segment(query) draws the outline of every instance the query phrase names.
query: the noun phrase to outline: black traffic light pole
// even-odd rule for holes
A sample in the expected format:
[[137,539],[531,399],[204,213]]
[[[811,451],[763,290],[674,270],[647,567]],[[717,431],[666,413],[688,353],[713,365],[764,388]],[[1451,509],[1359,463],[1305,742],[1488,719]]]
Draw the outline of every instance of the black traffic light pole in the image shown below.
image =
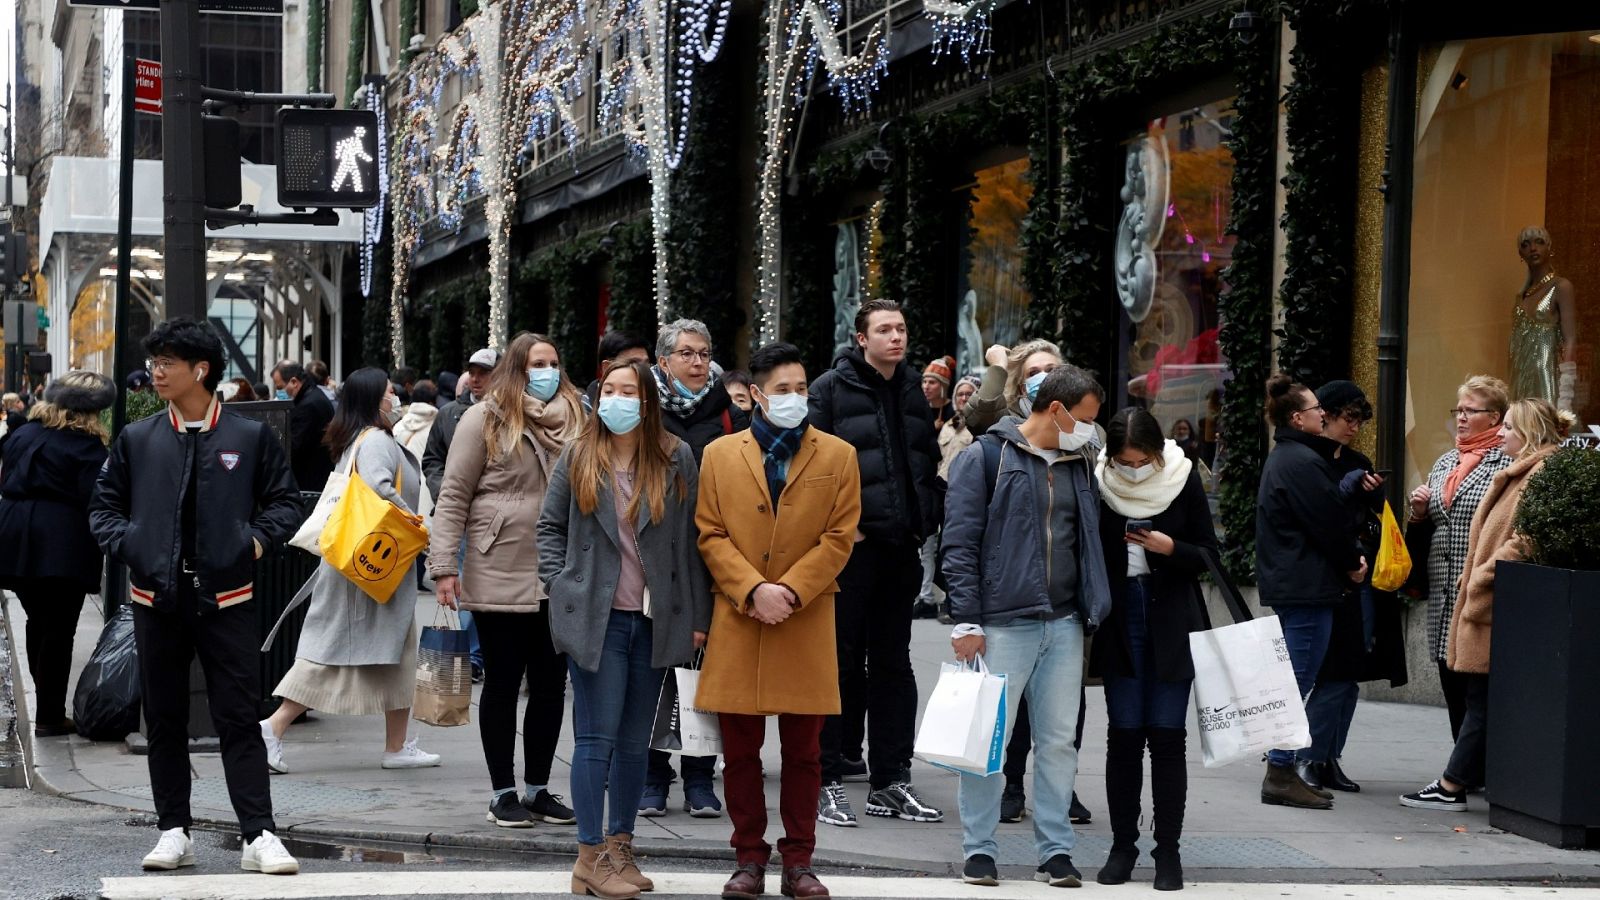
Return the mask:
[[164,221],[165,317],[187,316],[204,322],[207,312],[204,157],[202,122],[202,87],[198,0],[161,0],[160,31],[163,75],[162,142],[164,190]]
[[[131,300],[131,229],[136,115],[135,106],[136,57],[125,49],[123,77],[118,209],[118,254],[113,329],[113,376],[116,380],[117,397],[112,416],[112,436],[118,435],[127,422],[127,342],[131,336],[128,325]],[[115,555],[107,556],[107,569],[102,601],[103,618],[109,620],[126,601],[126,567]]]

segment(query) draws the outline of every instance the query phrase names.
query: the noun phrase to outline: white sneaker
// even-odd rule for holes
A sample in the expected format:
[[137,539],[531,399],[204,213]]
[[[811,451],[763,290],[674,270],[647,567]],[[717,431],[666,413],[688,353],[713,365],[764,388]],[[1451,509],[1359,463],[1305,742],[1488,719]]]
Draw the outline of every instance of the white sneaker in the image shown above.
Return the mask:
[[255,840],[243,846],[241,861],[241,869],[248,871],[261,872],[267,874],[297,874],[299,870],[298,862],[285,848],[279,838],[269,831],[263,831]]
[[400,752],[384,752],[381,765],[382,769],[403,769],[424,768],[438,766],[442,756],[421,750],[417,745],[419,739],[411,738],[404,743]]
[[278,774],[287,774],[289,771],[285,762],[282,739],[276,736],[268,720],[261,720],[260,725],[262,736],[266,751],[267,762],[270,772]]
[[143,858],[142,866],[146,870],[172,870],[182,867],[194,866],[196,861],[192,851],[192,841],[183,828],[179,827],[163,831],[154,849]]

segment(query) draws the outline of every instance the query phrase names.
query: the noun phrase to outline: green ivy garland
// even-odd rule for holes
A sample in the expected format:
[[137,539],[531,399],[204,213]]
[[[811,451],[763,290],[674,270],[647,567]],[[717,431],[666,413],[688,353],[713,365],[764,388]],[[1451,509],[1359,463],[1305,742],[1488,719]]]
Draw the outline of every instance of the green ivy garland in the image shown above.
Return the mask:
[[608,310],[608,330],[636,335],[652,341],[658,330],[657,313],[654,292],[654,258],[651,226],[648,218],[641,218],[619,228],[613,235],[614,245],[611,250],[611,283]]
[[352,7],[350,45],[347,52],[345,94],[347,106],[355,106],[355,93],[360,88],[365,71],[365,62],[369,39],[370,4],[357,0]]
[[307,88],[309,92],[316,93],[321,91],[323,68],[323,47],[325,40],[326,0],[308,0],[307,11],[306,63],[307,67]]

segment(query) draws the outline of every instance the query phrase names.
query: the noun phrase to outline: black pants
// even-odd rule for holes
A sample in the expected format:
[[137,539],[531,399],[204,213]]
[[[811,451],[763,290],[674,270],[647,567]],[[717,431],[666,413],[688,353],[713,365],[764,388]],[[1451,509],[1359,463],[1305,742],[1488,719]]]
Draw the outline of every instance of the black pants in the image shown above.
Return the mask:
[[1485,783],[1488,693],[1489,675],[1454,673],[1463,687],[1463,716],[1451,755],[1444,774],[1448,780],[1469,788],[1482,787]]
[[[1007,786],[1021,785],[1025,776],[1028,755],[1032,747],[1031,730],[1027,702],[1025,697],[1019,704],[1011,738],[1008,742],[1003,770]],[[1080,684],[1080,698],[1074,747],[1081,750],[1086,714],[1086,691]]]
[[[862,697],[867,713],[868,763],[872,790],[878,790],[907,777],[912,756],[918,695],[909,652],[913,604],[922,582],[919,549],[913,544],[897,545],[870,539],[856,543],[850,560],[839,576],[835,614],[841,697]],[[821,738],[824,783],[840,781],[846,728],[840,716],[828,716]]]
[[1470,676],[1450,670],[1442,660],[1437,662],[1439,676],[1448,711],[1453,741],[1459,739],[1466,713],[1468,684]]
[[547,785],[564,716],[564,700],[567,677],[567,658],[553,649],[547,610],[525,613],[501,612],[474,612],[484,659],[484,678],[479,711],[480,736],[494,791],[514,788],[514,750],[516,735],[516,711],[524,678],[530,687],[522,724],[525,784]]
[[191,826],[191,772],[188,749],[189,675],[191,661],[197,654],[204,673],[211,718],[220,738],[222,760],[229,794],[245,841],[253,840],[262,830],[274,830],[265,748],[257,718],[261,702],[259,652],[261,641],[257,612],[249,602],[224,609],[200,612],[192,589],[180,593],[176,611],[164,612],[134,605],[135,636],[142,681],[142,701],[148,740],[148,768],[160,829]]
[[25,643],[31,677],[35,688],[37,704],[34,720],[36,725],[54,726],[67,718],[67,691],[70,678],[75,631],[86,593],[73,582],[65,579],[40,578],[16,583],[13,588],[27,616]]

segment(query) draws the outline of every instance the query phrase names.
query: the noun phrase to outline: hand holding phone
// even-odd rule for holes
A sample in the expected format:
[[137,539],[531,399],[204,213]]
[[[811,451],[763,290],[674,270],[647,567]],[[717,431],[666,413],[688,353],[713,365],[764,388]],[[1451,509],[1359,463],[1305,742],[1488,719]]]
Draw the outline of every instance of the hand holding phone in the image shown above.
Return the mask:
[[1126,521],[1125,532],[1131,533],[1138,531],[1149,531],[1153,530],[1153,522],[1149,519],[1130,519]]

